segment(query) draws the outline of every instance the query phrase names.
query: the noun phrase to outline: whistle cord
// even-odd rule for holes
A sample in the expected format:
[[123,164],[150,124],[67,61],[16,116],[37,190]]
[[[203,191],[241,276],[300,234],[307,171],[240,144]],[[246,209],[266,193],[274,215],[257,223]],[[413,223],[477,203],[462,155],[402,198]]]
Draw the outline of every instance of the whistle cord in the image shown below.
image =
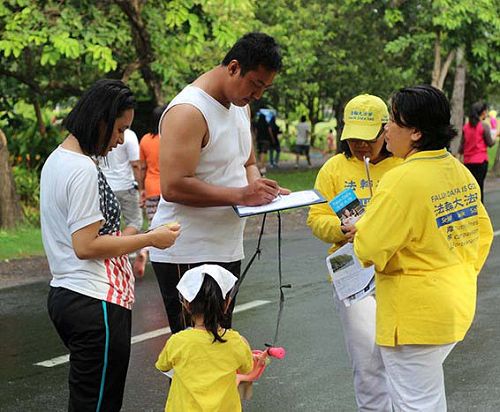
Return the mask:
[[281,246],[282,230],[281,219],[281,215],[279,211],[277,212],[278,224],[278,265],[279,287],[280,295],[279,308],[277,317],[276,328],[272,346],[276,345],[278,338],[279,328],[285,301],[285,296],[283,290],[285,288],[291,288],[291,284],[282,284],[282,267]]
[[[282,228],[281,215],[279,211],[277,211],[278,225],[278,265],[279,287],[280,293],[279,308],[277,318],[275,333],[272,345],[265,345],[268,346],[275,346],[277,342],[280,324],[285,301],[285,296],[283,290],[285,288],[291,288],[291,284],[282,284],[282,261],[281,250]],[[256,257],[260,257],[261,253],[261,242],[264,231],[267,213],[263,215],[261,227],[256,249],[253,255],[245,267],[245,268],[240,277],[231,291],[226,306],[226,312],[234,299],[239,290],[240,287],[248,272]]]

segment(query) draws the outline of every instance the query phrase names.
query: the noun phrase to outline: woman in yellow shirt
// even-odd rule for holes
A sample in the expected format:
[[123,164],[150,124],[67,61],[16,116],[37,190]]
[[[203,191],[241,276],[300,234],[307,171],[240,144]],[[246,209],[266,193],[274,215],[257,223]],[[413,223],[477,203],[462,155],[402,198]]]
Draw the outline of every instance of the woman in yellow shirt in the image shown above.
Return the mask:
[[476,303],[477,276],[487,257],[493,236],[491,223],[480,199],[480,190],[476,181],[469,171],[445,149],[456,133],[450,124],[450,110],[448,101],[442,92],[431,86],[418,86],[402,89],[393,96],[390,120],[386,127],[387,148],[395,156],[405,159],[403,164],[385,174],[363,217],[355,225],[354,250],[359,259],[366,265],[375,264],[377,298],[376,339],[390,383],[392,401],[397,411],[447,411],[442,364],[457,342],[463,339],[473,320]]
[[241,403],[236,382],[236,371],[246,374],[250,372],[254,366],[252,353],[247,341],[234,330],[221,328],[220,324],[224,318],[225,298],[233,287],[237,279],[232,273],[218,265],[205,264],[187,271],[176,286],[183,298],[184,309],[191,315],[193,327],[174,334],[169,338],[156,363],[156,367],[162,371],[174,370],[173,376],[165,411],[202,412],[241,412]]
[[[316,181],[315,188],[321,192],[326,199],[330,200],[347,188],[353,189],[364,206],[370,199],[370,188],[363,158],[370,157],[370,175],[374,189],[378,186],[379,181],[386,172],[401,163],[401,159],[396,159],[387,151],[384,141],[384,126],[388,119],[387,105],[378,97],[364,94],[356,97],[347,103],[344,112],[345,125],[341,137],[341,153],[329,159],[319,171]],[[355,395],[359,411],[390,411],[391,407],[387,379],[379,350],[375,343],[375,312],[376,304],[374,296],[370,296],[349,307],[345,307],[334,292],[333,297],[337,311],[341,321],[346,346],[351,362],[353,372]],[[307,222],[316,237],[331,244],[329,254],[333,252],[353,237],[346,229],[328,204],[319,204],[311,207]]]

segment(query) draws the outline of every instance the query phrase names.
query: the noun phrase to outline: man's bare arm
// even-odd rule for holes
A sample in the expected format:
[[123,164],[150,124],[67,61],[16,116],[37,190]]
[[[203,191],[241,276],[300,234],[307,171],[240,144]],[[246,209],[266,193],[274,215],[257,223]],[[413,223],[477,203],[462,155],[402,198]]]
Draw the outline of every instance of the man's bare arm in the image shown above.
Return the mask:
[[222,206],[241,204],[248,205],[259,205],[271,202],[279,192],[279,187],[276,182],[268,179],[255,179],[254,172],[250,172],[252,179],[247,186],[240,188],[223,187],[207,183],[195,177],[195,172],[200,160],[201,147],[206,143],[208,132],[206,123],[201,113],[191,105],[184,104],[175,106],[168,111],[163,120],[161,126],[160,155],[160,175],[162,196],[169,201],[197,207]]
[[261,174],[258,168],[256,160],[255,152],[253,147],[252,147],[250,156],[246,164],[245,164],[247,179],[249,183],[251,183],[255,181],[260,178],[261,178]]
[[144,187],[143,182],[143,177],[140,163],[139,159],[135,161],[130,161],[130,165],[131,165],[135,181],[137,182],[139,190],[143,190]]

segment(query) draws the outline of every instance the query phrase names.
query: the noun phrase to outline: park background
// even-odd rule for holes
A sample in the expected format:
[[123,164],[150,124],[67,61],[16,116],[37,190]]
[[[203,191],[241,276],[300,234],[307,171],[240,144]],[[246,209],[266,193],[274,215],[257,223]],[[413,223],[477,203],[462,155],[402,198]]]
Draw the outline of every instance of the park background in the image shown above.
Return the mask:
[[[480,100],[488,101],[491,110],[500,108],[500,9],[496,0],[259,0],[189,0],[151,1],[144,0],[58,1],[0,0],[0,244],[0,260],[43,254],[39,226],[39,174],[49,153],[66,137],[60,123],[85,89],[97,79],[105,77],[121,79],[131,87],[139,102],[133,127],[139,137],[151,127],[149,120],[153,108],[168,101],[200,74],[218,64],[234,42],[247,31],[262,31],[274,36],[281,45],[284,65],[272,88],[252,108],[254,113],[262,107],[274,109],[283,132],[282,140],[285,151],[294,144],[294,126],[301,115],[306,115],[313,128],[312,144],[319,153],[324,148],[326,132],[333,127],[340,137],[344,103],[359,93],[372,93],[388,100],[393,92],[401,87],[425,83],[441,88],[451,101],[453,123],[460,132],[471,103]],[[294,190],[312,187],[317,169],[281,172],[268,175]],[[491,175],[500,175],[498,144],[490,150]],[[455,153],[460,139],[456,138],[450,150]]]

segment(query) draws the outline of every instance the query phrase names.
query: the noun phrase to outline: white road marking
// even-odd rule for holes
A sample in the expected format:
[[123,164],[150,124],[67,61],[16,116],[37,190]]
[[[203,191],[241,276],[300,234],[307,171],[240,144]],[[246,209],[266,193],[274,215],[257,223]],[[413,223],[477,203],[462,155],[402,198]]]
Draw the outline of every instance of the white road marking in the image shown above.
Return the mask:
[[[170,327],[166,327],[131,337],[131,344],[137,343],[170,333],[171,331]],[[60,356],[44,361],[39,362],[34,364],[36,366],[48,367],[52,367],[63,364],[69,362],[69,354]],[[234,309],[233,313],[237,313],[252,309],[270,303],[270,301],[262,300],[256,300],[241,305],[237,305]]]
[[498,236],[500,234],[500,230],[496,231],[493,233],[494,238],[495,237]]
[[34,364],[35,366],[52,367],[69,362],[69,354],[67,355],[63,355],[58,357],[52,358],[52,359],[40,362]]

